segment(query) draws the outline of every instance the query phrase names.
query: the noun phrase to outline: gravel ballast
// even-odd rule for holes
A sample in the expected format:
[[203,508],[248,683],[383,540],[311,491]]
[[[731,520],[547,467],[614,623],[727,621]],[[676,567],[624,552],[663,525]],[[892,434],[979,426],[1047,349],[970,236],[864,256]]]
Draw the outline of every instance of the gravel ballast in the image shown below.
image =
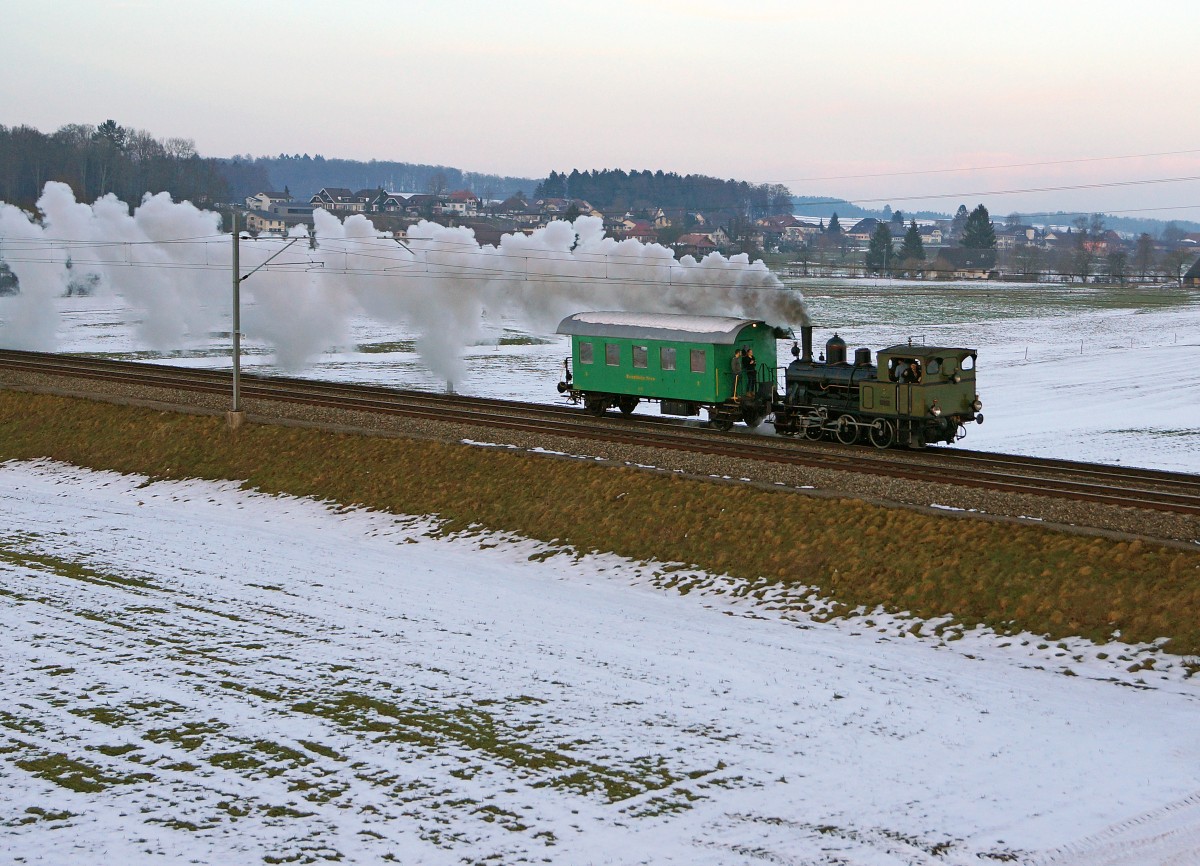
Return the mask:
[[[537,434],[272,400],[245,399],[242,406],[246,423],[294,424],[344,432],[470,443],[477,447],[504,446],[548,459],[576,458],[675,473],[722,483],[748,483],[805,495],[835,498],[848,497],[893,507],[912,508],[956,518],[966,518],[1039,523],[1068,531],[1122,538],[1144,538],[1195,551],[1200,538],[1200,518],[1182,514],[928,482],[651,447],[615,443],[576,437]],[[0,369],[0,387],[162,409],[220,415],[230,408],[229,398],[223,395]]]

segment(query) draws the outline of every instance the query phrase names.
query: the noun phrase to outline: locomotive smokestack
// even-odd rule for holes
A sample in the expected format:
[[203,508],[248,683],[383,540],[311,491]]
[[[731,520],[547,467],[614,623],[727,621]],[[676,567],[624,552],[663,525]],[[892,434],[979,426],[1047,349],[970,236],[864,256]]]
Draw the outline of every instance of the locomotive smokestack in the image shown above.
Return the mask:
[[813,326],[804,324],[801,328],[802,350],[801,360],[805,362],[811,363],[812,359],[812,344]]

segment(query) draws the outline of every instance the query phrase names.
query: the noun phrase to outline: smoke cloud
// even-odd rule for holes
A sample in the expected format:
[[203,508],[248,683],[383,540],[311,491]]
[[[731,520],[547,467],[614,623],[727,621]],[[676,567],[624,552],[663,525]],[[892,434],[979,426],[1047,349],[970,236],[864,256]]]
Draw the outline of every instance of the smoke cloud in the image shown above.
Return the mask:
[[[421,221],[400,241],[376,229],[365,215],[340,218],[320,209],[314,213],[315,237],[298,227],[287,237],[272,236],[240,241],[242,334],[272,346],[278,366],[297,371],[331,348],[349,345],[349,321],[358,314],[417,333],[417,350],[432,373],[449,381],[463,381],[463,349],[480,339],[485,322],[511,321],[536,333],[552,333],[563,316],[587,309],[742,316],[781,325],[808,323],[803,297],[786,287],[762,264],[742,255],[675,258],[670,248],[604,236],[602,220],[588,216],[503,238],[498,246],[480,246],[470,229]],[[162,194],[146,196],[134,210],[110,195],[90,205],[78,203],[67,185],[51,182],[37,203],[40,219],[0,202],[0,254],[20,280],[21,295],[0,300],[0,347],[53,351],[58,323],[56,302],[71,281],[98,277],[98,290],[122,296],[138,314],[137,335],[151,349],[172,350],[209,342],[213,333],[231,329],[232,238],[220,231],[220,216]]]

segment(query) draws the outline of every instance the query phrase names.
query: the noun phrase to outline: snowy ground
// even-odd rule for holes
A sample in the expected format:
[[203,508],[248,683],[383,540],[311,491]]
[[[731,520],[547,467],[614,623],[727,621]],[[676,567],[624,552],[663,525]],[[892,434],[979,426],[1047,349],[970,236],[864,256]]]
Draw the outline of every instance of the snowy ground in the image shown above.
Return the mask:
[[[48,464],[0,464],[0,860],[29,863],[346,861],[419,863],[950,864],[1017,862],[1059,866],[1195,864],[1200,846],[1200,748],[1194,734],[1200,683],[1154,648],[996,637],[872,614],[822,625],[802,612],[814,600],[651,563],[583,555],[504,537],[437,538],[425,520],[346,511],[199,482],[158,483]],[[818,326],[836,327],[850,344],[875,348],[908,338],[977,346],[985,421],[964,443],[980,448],[1200,471],[1200,410],[1194,397],[1200,308],[1194,295],[1139,296],[1047,288],[859,283],[805,287]],[[468,349],[471,378],[455,385],[464,393],[551,402],[565,348],[560,338],[496,327],[491,342]],[[137,343],[129,309],[100,297],[62,299],[61,350],[227,368],[221,337],[165,357]],[[420,365],[412,337],[362,320],[355,327],[356,348],[325,356],[306,376],[440,389]],[[275,372],[269,354],[249,340],[246,368]]]
[[[425,521],[344,510],[202,482],[157,483],[51,464],[11,463],[1,467],[0,665],[0,860],[23,863],[345,861],[742,864],[1185,864],[1200,850],[1200,748],[1194,735],[1200,686],[1165,659],[1154,670],[1126,671],[1155,652],[968,634],[957,640],[909,635],[909,624],[878,617],[821,625],[799,614],[795,599],[755,591],[736,598],[724,581],[609,556],[583,556],[496,537],[434,538]],[[678,579],[695,585],[685,596],[661,587]]]
[[[1200,403],[1197,399],[1196,349],[1200,346],[1200,294],[1170,289],[1107,289],[1087,287],[851,281],[795,283],[808,299],[820,346],[836,329],[851,345],[878,349],[907,339],[979,348],[978,378],[985,424],[971,427],[961,447],[1200,473]],[[487,343],[467,348],[468,379],[454,384],[460,393],[553,403],[567,347],[564,337],[505,328],[502,323],[491,328]],[[140,345],[131,323],[138,317],[113,298],[61,298],[60,350],[229,368],[227,337],[165,356]],[[441,390],[446,386],[426,372],[414,347],[414,336],[362,319],[352,328],[355,346],[323,356],[301,375],[319,378]],[[248,339],[244,369],[278,373],[269,350]],[[788,359],[787,344],[780,344],[780,358]]]

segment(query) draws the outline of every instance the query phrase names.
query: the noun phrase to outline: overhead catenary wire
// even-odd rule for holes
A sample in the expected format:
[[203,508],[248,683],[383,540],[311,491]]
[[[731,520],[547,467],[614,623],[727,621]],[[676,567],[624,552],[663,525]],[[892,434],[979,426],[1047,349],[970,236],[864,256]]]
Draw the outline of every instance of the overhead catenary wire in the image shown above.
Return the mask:
[[1112,161],[1152,158],[1156,157],[1200,154],[1200,148],[1137,154],[1112,156],[1082,157],[1070,159],[951,168],[906,170],[900,171],[792,178],[768,183],[799,183],[830,180],[872,179],[875,178],[975,172],[1021,168],[1039,167]]

